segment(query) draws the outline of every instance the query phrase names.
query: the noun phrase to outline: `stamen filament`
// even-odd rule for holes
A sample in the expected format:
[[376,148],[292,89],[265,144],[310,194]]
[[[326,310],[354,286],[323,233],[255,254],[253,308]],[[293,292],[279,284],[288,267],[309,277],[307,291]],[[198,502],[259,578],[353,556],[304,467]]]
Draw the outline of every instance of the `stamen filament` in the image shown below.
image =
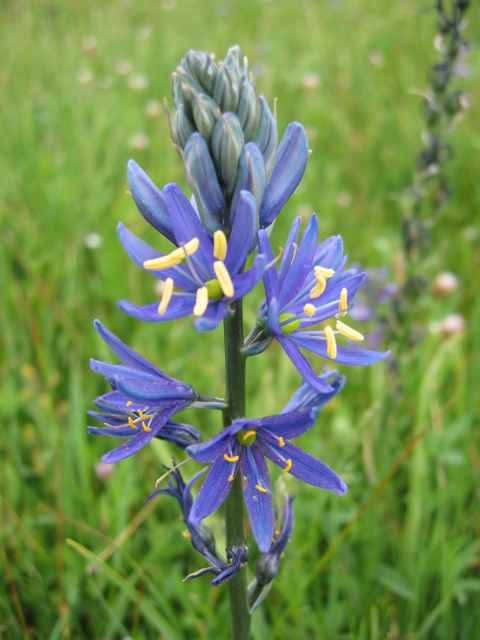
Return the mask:
[[316,276],[319,275],[323,276],[323,278],[328,279],[332,277],[336,273],[333,269],[321,267],[322,266],[316,266],[315,265],[314,270]]
[[227,240],[225,235],[223,231],[217,230],[214,234],[214,250],[213,252],[216,259],[221,261],[225,260],[226,255],[227,251]]
[[224,263],[220,261],[216,261],[213,265],[214,271],[216,276],[218,280],[223,293],[225,297],[229,298],[233,297],[234,293],[234,287],[230,276]]
[[306,315],[310,317],[313,317],[315,313],[315,309],[314,305],[308,303],[304,306],[303,310]]
[[129,415],[128,419],[128,423],[130,427],[134,430],[136,430],[138,429],[136,425],[134,423],[131,417]]
[[239,456],[233,456],[231,457],[226,454],[224,454],[224,459],[228,462],[232,462],[230,463],[236,462],[239,460]]
[[348,308],[348,306],[347,297],[348,293],[346,288],[342,288],[340,295],[339,310],[343,313],[339,313],[339,317],[344,317],[347,313],[346,309]]
[[335,361],[337,354],[337,346],[334,332],[330,326],[327,326],[324,330],[325,335],[327,343],[327,353],[329,358]]
[[337,320],[336,325],[337,330],[343,335],[348,338],[355,341],[363,341],[364,337],[361,333],[353,329],[339,320]]
[[161,316],[166,312],[167,308],[172,296],[173,292],[174,282],[172,278],[168,278],[165,280],[165,284],[162,296],[161,301],[158,308],[158,312]]
[[206,287],[202,287],[197,290],[196,297],[196,303],[194,307],[193,312],[195,316],[200,317],[204,314],[207,308],[208,304],[208,290]]
[[257,484],[256,486],[255,484],[255,487],[258,491],[263,493],[267,493],[267,490],[263,487]]
[[317,282],[315,286],[310,292],[310,298],[314,299],[320,297],[320,296],[325,290],[326,286],[326,282],[325,277],[319,274],[315,274],[315,276],[317,280]]
[[284,473],[288,473],[291,469],[292,467],[292,463],[291,459],[287,459],[287,465],[284,470]]
[[292,257],[291,264],[293,264],[293,262],[296,256],[296,254],[298,250],[298,244],[294,243],[292,243],[294,248],[293,256]]

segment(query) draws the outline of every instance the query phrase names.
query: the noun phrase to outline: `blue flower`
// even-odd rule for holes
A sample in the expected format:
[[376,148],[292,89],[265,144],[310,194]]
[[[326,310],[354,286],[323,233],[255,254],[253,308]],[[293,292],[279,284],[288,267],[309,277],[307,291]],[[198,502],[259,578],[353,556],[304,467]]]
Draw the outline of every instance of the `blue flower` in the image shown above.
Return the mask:
[[128,169],[136,176],[131,187],[137,205],[147,221],[178,247],[168,255],[160,253],[136,237],[119,223],[118,234],[123,247],[134,262],[145,271],[166,282],[161,302],[140,307],[128,301],[119,301],[119,308],[134,318],[150,322],[162,322],[187,316],[193,313],[197,318],[194,323],[198,331],[208,331],[216,328],[227,314],[229,301],[242,298],[253,289],[262,277],[266,264],[265,255],[257,255],[250,270],[243,274],[242,270],[247,254],[254,240],[256,228],[256,206],[254,197],[247,190],[240,193],[236,207],[235,219],[228,239],[222,230],[217,230],[212,238],[203,228],[197,213],[177,184],[167,185],[161,194],[139,168],[130,164]]
[[[340,334],[349,340],[362,341],[363,336],[339,319],[347,315],[356,294],[366,277],[364,273],[357,274],[355,270],[345,270],[346,256],[342,258],[343,244],[341,236],[333,237],[318,245],[318,218],[313,214],[298,246],[298,238],[301,221],[298,217],[292,225],[279,272],[274,268],[266,269],[264,276],[266,299],[260,309],[255,328],[247,339],[244,351],[247,355],[254,355],[266,349],[274,338],[279,342],[306,382],[319,391],[328,391],[322,376],[318,377],[300,349],[305,349],[323,357],[339,363],[360,366],[373,364],[387,357],[390,352],[375,352],[337,344],[336,336]],[[274,260],[267,233],[261,229],[258,234],[259,250],[266,255],[269,262]],[[328,325],[321,330],[313,329],[317,325],[335,318],[335,327]]]
[[189,446],[186,451],[199,463],[213,463],[190,512],[190,521],[195,525],[218,509],[228,495],[236,474],[240,470],[245,501],[253,533],[261,552],[268,552],[274,533],[274,518],[271,482],[266,462],[267,458],[286,472],[309,484],[330,490],[339,495],[344,495],[347,490],[345,483],[325,464],[288,442],[305,433],[313,426],[320,408],[340,391],[344,382],[336,372],[321,375],[329,381],[322,384],[330,390],[325,394],[317,394],[306,400],[303,393],[293,400],[293,411],[259,419],[238,419],[206,443]]
[[[192,387],[168,376],[138,354],[131,350],[96,320],[94,324],[103,340],[123,364],[115,365],[95,360],[90,361],[92,370],[104,376],[114,391],[96,398],[95,405],[106,413],[88,412],[95,417],[107,423],[105,428],[89,427],[89,433],[96,435],[106,435],[116,437],[129,438],[128,442],[101,457],[104,462],[115,463],[133,455],[148,444],[155,436],[164,439],[183,447],[200,440],[199,434],[191,427],[170,422],[172,416],[201,398]],[[205,408],[214,406],[207,402]]]
[[268,552],[262,555],[257,564],[256,571],[257,580],[263,584],[268,584],[277,576],[279,568],[280,560],[285,549],[293,534],[294,526],[294,514],[292,504],[294,497],[285,493],[285,505],[283,511],[283,527],[278,537],[272,544]]
[[248,562],[248,548],[243,546],[236,546],[226,550],[228,563],[223,562],[216,557],[205,548],[202,552],[209,562],[210,566],[199,570],[187,576],[184,580],[184,582],[210,573],[216,575],[215,579],[211,583],[212,586],[218,586],[222,583],[229,581],[237,575],[242,567]]
[[[192,544],[197,551],[204,554],[205,549],[211,553],[215,553],[215,539],[211,530],[201,523],[193,525],[190,520],[190,513],[193,502],[192,491],[193,486],[206,471],[206,467],[193,476],[186,485],[179,470],[174,468],[171,472],[167,488],[155,490],[146,500],[147,503],[151,500],[159,495],[169,495],[175,498],[179,504],[182,511],[183,517],[188,529],[188,535],[185,537],[190,537]],[[169,470],[167,466],[163,468]]]

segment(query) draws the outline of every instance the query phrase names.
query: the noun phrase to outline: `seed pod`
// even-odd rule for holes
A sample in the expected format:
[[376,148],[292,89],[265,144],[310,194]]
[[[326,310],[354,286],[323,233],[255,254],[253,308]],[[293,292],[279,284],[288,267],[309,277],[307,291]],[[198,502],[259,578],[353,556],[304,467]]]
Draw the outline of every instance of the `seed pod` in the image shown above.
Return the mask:
[[219,116],[218,108],[214,101],[205,94],[203,92],[195,95],[192,107],[194,122],[199,133],[209,142],[214,128]]
[[239,102],[237,109],[237,115],[243,130],[245,141],[248,142],[252,141],[257,133],[260,120],[260,103],[258,93],[255,84],[247,81],[245,81],[241,90]]
[[243,151],[238,165],[236,185],[232,198],[230,210],[230,221],[233,225],[238,198],[241,190],[246,190],[251,192],[255,198],[257,206],[257,215],[264,195],[266,183],[266,176],[265,167],[262,154],[256,145],[250,142],[246,144]]
[[220,66],[215,83],[213,94],[213,98],[216,103],[222,112],[236,111],[239,101],[240,93],[244,80],[244,76],[240,67],[239,48],[232,48],[229,51],[225,60]]
[[203,52],[190,50],[187,54],[186,57],[182,62],[182,66],[185,66],[190,73],[199,83],[209,96],[212,96],[218,72],[218,68],[208,54]]
[[236,180],[238,162],[244,146],[244,138],[242,128],[236,115],[228,111],[217,121],[211,139],[211,151],[218,177],[226,192],[230,196],[233,192]]
[[275,160],[275,155],[278,142],[278,135],[276,121],[272,114],[264,97],[260,95],[260,104],[261,112],[258,130],[254,142],[260,150],[263,156],[266,170],[267,180],[269,180],[272,172]]
[[185,146],[189,138],[196,130],[195,126],[191,119],[186,115],[183,104],[180,104],[177,108],[175,118],[174,131],[177,140],[177,144],[183,149]]

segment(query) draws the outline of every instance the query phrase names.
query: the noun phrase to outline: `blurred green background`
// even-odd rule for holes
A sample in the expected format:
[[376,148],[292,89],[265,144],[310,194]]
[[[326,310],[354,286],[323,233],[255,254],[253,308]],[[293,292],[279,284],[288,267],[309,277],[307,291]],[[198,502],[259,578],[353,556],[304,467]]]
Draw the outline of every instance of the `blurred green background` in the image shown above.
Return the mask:
[[[427,1],[305,0],[183,2],[179,0],[82,0],[3,0],[0,4],[0,238],[1,429],[0,434],[0,637],[42,639],[73,638],[228,638],[229,613],[225,587],[211,588],[206,577],[183,585],[182,578],[204,564],[183,537],[176,504],[167,498],[143,505],[174,450],[160,441],[111,469],[109,478],[97,463],[113,442],[88,437],[86,410],[107,385],[89,370],[88,358],[111,358],[91,324],[95,317],[158,366],[209,394],[223,395],[223,331],[197,336],[190,319],[156,327],[131,320],[115,308],[119,297],[146,304],[158,296],[149,277],[130,262],[117,241],[115,227],[119,220],[152,244],[165,248],[137,211],[127,192],[126,163],[132,156],[160,187],[171,180],[185,185],[181,163],[171,144],[161,98],[170,96],[170,75],[189,48],[212,51],[222,60],[231,44],[240,44],[270,105],[276,96],[280,136],[292,119],[305,124],[312,152],[304,180],[279,217],[272,237],[274,247],[283,243],[294,215],[319,214],[321,236],[342,233],[350,258],[367,266],[388,265],[394,278],[400,246],[401,211],[394,196],[412,183],[414,159],[421,147],[420,96],[428,66],[435,62],[436,18]],[[473,93],[474,107],[448,140],[457,150],[446,170],[453,197],[434,233],[427,277],[448,269],[457,275],[461,286],[450,298],[439,301],[427,294],[426,339],[420,351],[399,361],[399,378],[384,363],[370,369],[349,370],[347,386],[300,445],[332,466],[350,486],[343,499],[287,479],[288,490],[296,494],[296,529],[269,598],[252,619],[254,639],[480,638],[479,594],[480,590],[480,467],[477,388],[480,375],[478,270],[480,265],[479,111],[478,50],[472,47],[472,78],[460,82]],[[278,412],[299,384],[299,376],[282,351],[274,346],[248,364],[248,416]],[[442,318],[455,311],[464,315],[467,329],[462,336],[446,339],[435,330]],[[188,417],[207,437],[220,428],[219,416],[190,411]],[[471,43],[479,43],[479,7],[473,3],[465,36]],[[261,287],[247,304],[244,321],[250,328],[262,297]],[[222,513],[209,519],[222,548]]]

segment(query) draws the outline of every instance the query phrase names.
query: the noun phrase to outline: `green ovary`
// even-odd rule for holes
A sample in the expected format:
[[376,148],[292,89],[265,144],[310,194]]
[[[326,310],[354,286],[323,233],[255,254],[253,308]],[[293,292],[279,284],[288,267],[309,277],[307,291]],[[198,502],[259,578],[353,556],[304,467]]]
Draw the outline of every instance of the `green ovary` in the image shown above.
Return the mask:
[[246,432],[242,430],[242,431],[236,434],[236,437],[239,443],[243,445],[248,447],[250,446],[255,442],[256,438],[256,433],[254,430],[250,430]]
[[207,288],[208,294],[208,299],[218,301],[223,298],[223,293],[219,281],[215,279],[213,279],[205,283],[205,287]]
[[[289,334],[291,333],[300,327],[300,320],[295,320],[281,327],[282,332],[285,334]],[[282,314],[279,318],[279,322],[281,323],[291,319],[295,318],[295,314]]]

